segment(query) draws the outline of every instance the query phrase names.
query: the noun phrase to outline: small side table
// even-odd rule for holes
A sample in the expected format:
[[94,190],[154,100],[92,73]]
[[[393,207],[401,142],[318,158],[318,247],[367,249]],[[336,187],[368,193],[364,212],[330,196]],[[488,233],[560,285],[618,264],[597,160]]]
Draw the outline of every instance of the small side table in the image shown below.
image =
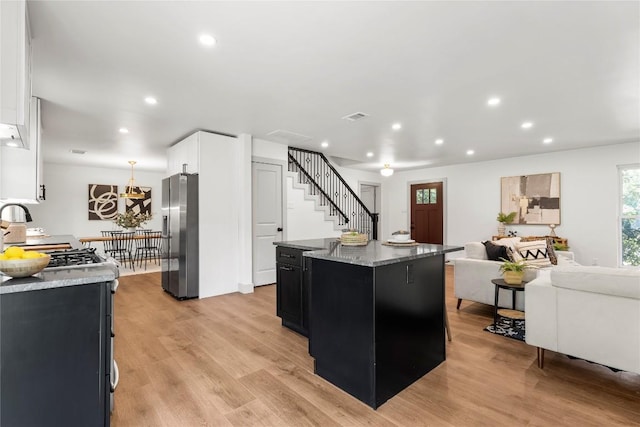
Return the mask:
[[[522,283],[518,285],[507,284],[503,279],[492,279],[491,281],[495,286],[494,313],[494,331],[496,328],[498,314],[511,319],[524,319],[524,312],[516,310],[515,306],[516,304],[516,292],[523,292],[525,289],[525,285],[528,281],[522,281]],[[498,304],[499,290],[501,289],[510,290],[512,293],[512,309],[503,310],[499,310]]]

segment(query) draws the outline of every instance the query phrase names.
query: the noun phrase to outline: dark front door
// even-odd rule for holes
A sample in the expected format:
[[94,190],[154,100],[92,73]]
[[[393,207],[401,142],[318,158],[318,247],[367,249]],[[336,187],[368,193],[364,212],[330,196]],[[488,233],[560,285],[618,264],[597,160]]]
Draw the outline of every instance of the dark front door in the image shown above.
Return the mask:
[[411,185],[411,238],[421,243],[443,244],[443,205],[442,182],[433,182],[431,183],[417,184]]

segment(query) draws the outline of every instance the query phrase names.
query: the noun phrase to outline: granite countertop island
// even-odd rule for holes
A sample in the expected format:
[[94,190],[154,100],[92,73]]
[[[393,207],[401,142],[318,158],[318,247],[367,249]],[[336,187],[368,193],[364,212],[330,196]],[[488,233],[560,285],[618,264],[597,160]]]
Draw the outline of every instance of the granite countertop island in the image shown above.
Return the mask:
[[[24,278],[13,278],[0,273],[0,295],[5,294],[38,290],[74,286],[102,282],[110,282],[118,277],[118,271],[116,266],[111,264],[97,264],[83,266],[47,268],[32,276]],[[56,235],[51,236],[27,237],[26,242],[7,246],[20,246],[27,249],[31,246],[48,245],[69,244],[72,249],[80,249],[84,247],[73,235]],[[47,253],[46,249],[41,251]]]
[[[309,353],[315,359],[314,372],[375,409],[446,360],[444,314],[445,253],[463,250],[460,246],[427,244],[409,245],[405,247],[389,246],[379,241],[369,241],[366,246],[344,246],[336,238],[277,242],[278,280],[278,307],[285,326],[291,325],[281,313],[295,313],[293,308],[302,307],[302,315],[308,310]],[[294,285],[301,283],[300,292]]]

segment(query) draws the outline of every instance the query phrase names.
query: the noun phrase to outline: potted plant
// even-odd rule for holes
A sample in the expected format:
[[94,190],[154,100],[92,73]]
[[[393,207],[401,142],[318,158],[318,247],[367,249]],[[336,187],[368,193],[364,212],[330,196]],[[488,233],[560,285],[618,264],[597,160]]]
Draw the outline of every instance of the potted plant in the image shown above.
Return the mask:
[[136,213],[131,210],[129,210],[124,213],[118,213],[115,218],[114,221],[117,225],[123,228],[134,230],[151,219],[152,219],[152,215],[145,213]]
[[523,278],[525,270],[533,267],[529,265],[524,261],[512,261],[501,258],[504,262],[500,265],[499,270],[503,274],[503,278],[505,283],[518,285],[522,283]]
[[513,222],[517,214],[515,211],[508,214],[502,213],[504,212],[499,212],[496,219],[500,224],[498,227],[498,232],[499,236],[505,236],[506,228],[506,224],[509,224]]

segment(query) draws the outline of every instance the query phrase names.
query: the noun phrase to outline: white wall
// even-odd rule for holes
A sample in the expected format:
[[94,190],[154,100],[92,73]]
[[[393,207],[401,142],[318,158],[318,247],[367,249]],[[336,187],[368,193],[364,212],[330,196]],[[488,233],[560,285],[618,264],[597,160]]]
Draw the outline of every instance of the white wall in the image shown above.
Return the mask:
[[290,172],[285,173],[286,185],[286,194],[287,200],[286,204],[287,214],[287,219],[285,231],[286,235],[285,239],[289,241],[330,237],[339,237],[342,231],[334,229],[334,222],[326,220],[323,211],[315,209],[315,204],[313,200],[306,200],[304,197],[304,190],[293,186],[294,180],[297,174]]
[[[594,261],[603,266],[616,266],[618,242],[617,230],[618,200],[618,177],[617,165],[640,162],[640,142],[609,146],[560,152],[491,161],[409,171],[397,173],[384,182],[382,192],[384,196],[383,205],[382,237],[387,237],[395,230],[408,228],[410,220],[408,192],[409,184],[436,178],[446,180],[445,209],[445,244],[462,245],[468,241],[491,239],[496,232],[497,224],[495,218],[500,209],[500,177],[553,172],[561,172],[561,223],[556,229],[557,235],[568,239],[571,252],[575,252],[577,261],[582,264],[591,265]],[[547,226],[522,225],[508,227],[518,231],[518,235],[546,235],[550,231]],[[456,252],[451,257],[461,256],[464,252]]]
[[[99,184],[118,185],[118,190],[122,191],[127,184],[131,174],[131,169],[100,168],[51,163],[45,163],[43,167],[43,181],[46,186],[46,201],[41,203],[28,206],[33,218],[33,222],[27,224],[27,227],[42,227],[49,235],[71,234],[77,237],[100,236],[100,231],[118,229],[112,221],[106,220],[88,220],[88,184]],[[140,186],[151,187],[152,191],[152,211],[153,219],[143,227],[157,230],[161,230],[161,183],[164,173],[134,170],[135,183]],[[124,199],[118,198],[119,212],[124,212],[125,207]],[[102,250],[100,245],[93,245]]]

